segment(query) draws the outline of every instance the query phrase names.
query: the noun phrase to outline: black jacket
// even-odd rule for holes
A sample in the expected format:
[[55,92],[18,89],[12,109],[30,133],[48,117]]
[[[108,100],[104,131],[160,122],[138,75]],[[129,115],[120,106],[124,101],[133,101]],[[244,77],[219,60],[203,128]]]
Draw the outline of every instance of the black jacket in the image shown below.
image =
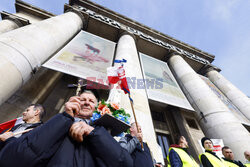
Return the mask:
[[[213,166],[206,156],[205,155],[201,155],[201,162],[203,167],[213,167]],[[216,155],[217,154],[211,151],[205,150],[205,152],[207,152],[211,154],[220,160],[220,158]]]
[[[13,140],[17,139],[14,137],[12,137],[10,138],[3,142],[4,141],[0,141],[0,151],[4,146],[4,145],[12,140]],[[43,124],[41,123],[43,122],[38,122],[40,123],[35,123],[25,129],[25,130],[28,129],[35,128]],[[23,124],[19,124],[17,125],[13,127],[12,127],[10,131],[13,132],[14,131],[22,125]],[[3,130],[5,131],[1,132],[2,135],[4,133],[8,130]],[[29,133],[28,131],[27,133]]]
[[68,135],[69,129],[75,120],[66,113],[58,114],[44,124],[31,131],[29,134],[25,134],[13,142],[7,144],[0,153],[0,167],[9,167],[13,166],[24,167],[28,166],[31,167],[51,166],[66,167],[92,167],[99,166],[101,167],[106,166],[113,167],[124,166],[128,167],[132,166],[132,159],[128,153],[121,147],[103,127],[97,127],[86,137],[82,143],[78,143],[72,140]]

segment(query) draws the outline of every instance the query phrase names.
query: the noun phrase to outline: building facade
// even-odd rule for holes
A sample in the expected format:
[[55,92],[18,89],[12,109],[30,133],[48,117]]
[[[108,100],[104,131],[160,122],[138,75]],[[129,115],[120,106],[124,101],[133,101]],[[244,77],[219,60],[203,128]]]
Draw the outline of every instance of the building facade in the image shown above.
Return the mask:
[[[109,41],[115,46],[111,59],[126,59],[127,61],[124,66],[130,86],[131,95],[139,124],[141,124],[145,140],[148,144],[155,159],[162,162],[166,161],[169,145],[174,143],[174,135],[183,134],[189,142],[191,155],[198,161],[198,156],[202,151],[198,141],[204,136],[216,139],[223,139],[224,144],[232,148],[237,159],[244,160],[243,152],[250,149],[250,136],[249,132],[250,122],[250,99],[219,73],[220,69],[212,64],[215,56],[198,49],[159,32],[90,1],[82,0],[71,0],[64,7],[65,13],[58,16],[21,1],[15,0],[16,13],[1,12],[2,20],[0,24],[0,72],[2,78],[0,82],[0,122],[4,122],[18,116],[29,103],[42,103],[48,111],[47,119],[61,111],[64,103],[76,91],[67,87],[68,84],[77,83],[77,77],[43,67],[44,63],[65,48],[81,31]],[[115,100],[130,113],[131,107],[127,95],[115,89],[99,89],[99,93],[102,98]],[[92,74],[84,78],[86,83],[89,77],[95,77],[97,82],[99,77]]]

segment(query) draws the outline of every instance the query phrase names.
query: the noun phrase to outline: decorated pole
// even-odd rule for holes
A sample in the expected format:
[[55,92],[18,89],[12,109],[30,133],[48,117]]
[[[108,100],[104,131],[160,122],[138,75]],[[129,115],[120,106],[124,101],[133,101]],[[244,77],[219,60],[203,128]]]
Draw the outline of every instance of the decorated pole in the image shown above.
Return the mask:
[[[136,126],[137,130],[137,134],[139,131],[139,129],[136,117],[133,105],[133,103],[132,99],[129,92],[128,95],[129,97],[132,110],[135,121]],[[139,140],[141,145],[142,150],[144,150],[143,141],[141,140]]]
[[[109,83],[114,84],[118,82],[121,88],[124,92],[125,94],[129,94],[128,95],[130,102],[133,114],[134,117],[137,130],[137,134],[139,131],[139,129],[136,117],[135,111],[133,105],[133,101],[130,95],[130,91],[128,86],[125,74],[125,71],[123,67],[123,63],[125,63],[128,61],[124,59],[121,60],[115,60],[114,63],[120,63],[120,66],[109,67],[107,70]],[[144,142],[140,140],[140,142],[142,150],[144,150],[143,143]]]

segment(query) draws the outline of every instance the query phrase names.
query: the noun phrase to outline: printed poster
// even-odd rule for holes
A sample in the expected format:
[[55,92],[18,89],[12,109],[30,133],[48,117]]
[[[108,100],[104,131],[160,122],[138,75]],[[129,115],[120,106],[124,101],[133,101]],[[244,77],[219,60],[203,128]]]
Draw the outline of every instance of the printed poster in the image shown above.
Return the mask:
[[112,65],[115,48],[115,43],[89,33],[84,31],[80,31],[71,41],[54,56],[46,62],[43,66],[54,70],[85,79],[89,77],[98,79],[103,81],[103,84],[107,85],[106,81],[107,75],[107,67],[113,66]]
[[161,61],[146,55],[142,53],[139,53],[142,66],[145,84],[146,90],[147,90],[148,98],[152,100],[157,101],[171,105],[194,111],[194,110],[188,101],[171,72],[166,62]]

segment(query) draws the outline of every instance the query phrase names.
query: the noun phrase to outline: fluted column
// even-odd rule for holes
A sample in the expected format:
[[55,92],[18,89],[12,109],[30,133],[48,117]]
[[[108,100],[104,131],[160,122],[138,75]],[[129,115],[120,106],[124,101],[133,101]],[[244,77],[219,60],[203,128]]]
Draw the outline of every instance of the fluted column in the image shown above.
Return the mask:
[[7,20],[4,20],[0,21],[0,34],[13,30],[20,27],[20,25],[16,22],[13,20],[5,19]]
[[[131,34],[125,33],[119,39],[116,52],[115,59],[126,59],[127,61],[124,66],[126,73],[126,77],[131,79],[132,78],[136,80],[136,89],[130,89],[131,95],[134,102],[134,107],[138,123],[141,125],[143,133],[143,138],[148,144],[156,160],[164,163],[164,162],[161,150],[159,148],[157,143],[154,129],[150,110],[145,88],[142,87],[143,81],[143,77],[140,63],[136,46],[135,40]],[[120,95],[121,99],[120,103],[123,108],[133,116],[131,107],[129,99],[127,93],[126,95],[122,92]]]
[[207,73],[208,78],[225,94],[231,101],[241,112],[243,114],[250,120],[250,99],[242,92],[230,82],[216,70],[210,69]]
[[67,13],[54,17],[29,25],[11,31],[0,35],[0,74],[1,78],[0,83],[0,105],[6,100],[28,80],[31,76],[33,71],[43,63],[69,41],[76,33],[80,31],[83,26],[83,17],[79,17],[81,15],[74,12],[67,12]]
[[244,160],[243,152],[250,149],[250,136],[249,132],[245,129],[238,119],[231,113],[227,107],[212,91],[208,86],[196,73],[186,62],[180,55],[175,54],[170,57],[169,62],[170,65],[176,75],[178,80],[180,81],[190,95],[189,101],[192,101],[192,105],[197,112],[199,122],[206,136],[212,138],[219,138],[223,139],[225,145],[231,147],[234,152],[236,159]]

